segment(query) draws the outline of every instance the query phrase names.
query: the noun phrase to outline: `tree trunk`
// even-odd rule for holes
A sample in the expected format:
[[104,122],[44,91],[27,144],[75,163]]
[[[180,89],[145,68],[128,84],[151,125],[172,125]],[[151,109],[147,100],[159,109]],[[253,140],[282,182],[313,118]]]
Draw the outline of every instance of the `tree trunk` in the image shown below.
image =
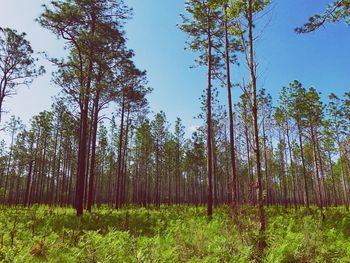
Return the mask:
[[302,134],[301,127],[299,121],[297,121],[297,125],[298,129],[299,140],[301,155],[302,165],[304,181],[304,185],[305,203],[307,208],[309,208],[309,201],[308,186],[307,181],[306,168],[305,163],[304,152],[302,138]]
[[15,133],[15,129],[13,129],[11,135],[11,139],[10,150],[7,165],[5,181],[4,191],[2,199],[3,203],[5,203],[6,196],[8,183],[9,176],[11,163],[12,157],[14,138]]
[[212,82],[212,42],[210,14],[210,10],[208,7],[207,14],[207,25],[208,45],[207,49],[208,55],[208,61],[207,84],[207,161],[208,183],[208,191],[207,210],[207,214],[210,220],[212,218],[213,208],[213,184],[212,151],[212,110],[211,106],[212,102]]
[[238,196],[236,184],[237,179],[236,172],[235,149],[234,131],[233,112],[232,104],[231,85],[230,69],[229,46],[228,28],[227,13],[227,4],[225,7],[225,49],[226,71],[226,80],[228,96],[228,110],[229,120],[230,142],[230,161],[231,175],[232,173],[231,180],[231,186],[232,200],[234,211],[237,205],[237,196]]
[[260,149],[259,141],[258,122],[257,96],[257,94],[256,68],[254,58],[253,35],[253,0],[249,0],[248,18],[249,36],[249,66],[252,88],[252,107],[253,119],[254,141],[254,148],[256,160],[256,170],[258,185],[258,206],[259,212],[260,228],[259,248],[262,252],[266,246],[266,241],[264,236],[266,228],[266,222],[264,204],[262,180],[261,172]]
[[318,192],[319,206],[322,214],[323,212],[323,200],[321,186],[320,178],[319,173],[319,167],[317,154],[316,145],[317,135],[315,130],[313,126],[311,126],[311,136],[313,149],[314,167],[314,171],[316,179],[317,184],[317,188],[316,192]]
[[100,91],[96,89],[96,93],[94,101],[94,108],[93,106],[94,112],[93,117],[92,142],[90,170],[89,182],[88,187],[89,185],[88,191],[87,206],[87,210],[90,214],[94,198],[94,180],[95,174],[96,154],[96,147],[97,133],[98,123],[99,103],[99,95]]
[[286,121],[286,133],[288,146],[289,152],[290,164],[291,168],[291,172],[293,183],[293,201],[295,209],[297,209],[297,205],[296,190],[296,181],[294,169],[294,163],[292,153],[292,148],[290,138],[289,130],[289,126],[288,119]]
[[119,136],[118,155],[117,174],[117,182],[116,201],[115,205],[116,209],[119,209],[121,205],[121,189],[122,165],[122,158],[123,138],[124,126],[125,100],[125,96],[123,92],[122,104],[121,113],[120,132]]
[[26,206],[30,205],[29,204],[29,199],[30,187],[31,181],[32,169],[34,160],[30,160],[29,165],[28,178],[27,176],[26,190],[24,204]]
[[[76,182],[76,190],[75,201],[76,215],[80,217],[83,213],[84,191],[84,186],[86,173],[86,169],[87,155],[86,157],[87,149],[87,139],[88,121],[87,123],[90,95],[90,91],[92,79],[93,65],[93,58],[94,48],[91,44],[88,64],[88,69],[86,86],[84,91],[82,95],[82,101],[80,117],[80,132],[79,141],[78,162],[78,166]],[[91,33],[93,37],[95,33],[95,28],[96,18],[93,12],[92,17]]]

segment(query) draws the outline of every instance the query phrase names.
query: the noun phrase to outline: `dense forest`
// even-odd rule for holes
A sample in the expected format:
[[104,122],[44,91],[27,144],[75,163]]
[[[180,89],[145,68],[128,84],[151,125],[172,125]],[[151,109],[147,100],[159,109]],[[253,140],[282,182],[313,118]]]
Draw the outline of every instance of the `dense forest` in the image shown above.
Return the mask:
[[[45,73],[25,34],[10,28],[0,28],[0,138],[10,137],[0,142],[0,202],[4,220],[12,218],[11,211],[26,211],[32,215],[15,216],[13,224],[1,224],[0,247],[13,245],[17,225],[23,219],[33,237],[37,235],[35,213],[44,213],[42,220],[56,209],[67,209],[65,213],[73,215],[73,207],[78,218],[70,217],[74,222],[105,210],[129,221],[129,210],[147,208],[148,213],[165,213],[164,221],[203,213],[206,205],[207,224],[226,222],[242,232],[249,232],[249,224],[240,221],[254,220],[257,229],[254,252],[246,260],[233,257],[234,251],[226,258],[213,257],[204,262],[245,262],[250,261],[283,262],[336,262],[337,257],[316,259],[318,254],[294,259],[271,257],[272,246],[269,237],[271,222],[285,213],[316,217],[309,225],[349,218],[350,188],[350,91],[340,95],[336,90],[330,92],[326,101],[316,87],[305,87],[300,80],[292,80],[280,88],[279,97],[273,98],[260,82],[256,50],[257,29],[266,25],[271,5],[270,0],[188,0],[177,29],[186,33],[188,41],[183,45],[197,55],[196,65],[206,69],[207,86],[198,91],[202,107],[191,115],[203,123],[190,135],[186,134],[186,129],[180,117],[173,123],[168,122],[166,112],[151,113],[147,97],[153,90],[148,84],[146,71],[137,67],[134,61],[134,51],[128,47],[125,32],[125,25],[132,16],[132,9],[121,0],[58,0],[42,7],[41,14],[35,21],[62,41],[68,56],[60,58],[46,57],[55,67],[51,83],[62,90],[53,100],[51,109],[38,113],[26,124],[14,115],[4,122],[5,107],[11,111],[11,97],[16,95],[17,88],[31,83]],[[303,25],[295,25],[295,35],[316,31],[328,23],[343,22],[349,23],[350,1],[342,0],[330,3],[321,14],[314,15]],[[189,262],[189,257],[150,258],[141,260],[129,258],[126,249],[114,259],[81,259],[76,262]],[[232,82],[233,67],[246,68],[248,79],[236,83]],[[37,242],[30,253],[44,260],[43,243]],[[343,262],[350,259],[349,242],[343,252]],[[225,102],[218,95],[219,88],[227,92]],[[5,252],[0,252],[0,260],[12,261]],[[112,215],[105,224],[113,227]],[[56,262],[74,262],[70,259],[60,259]],[[103,228],[101,221],[95,224]],[[108,237],[115,241],[118,237]]]

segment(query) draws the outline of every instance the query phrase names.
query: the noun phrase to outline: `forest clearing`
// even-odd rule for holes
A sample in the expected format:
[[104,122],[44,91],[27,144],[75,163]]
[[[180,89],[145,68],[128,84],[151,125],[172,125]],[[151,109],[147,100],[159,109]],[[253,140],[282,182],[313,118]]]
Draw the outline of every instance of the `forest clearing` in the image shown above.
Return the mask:
[[350,0],[322,1],[310,3],[305,0],[175,0],[42,0],[35,4],[18,0],[3,3],[0,10],[0,262],[303,262],[350,262],[350,128],[349,50]]

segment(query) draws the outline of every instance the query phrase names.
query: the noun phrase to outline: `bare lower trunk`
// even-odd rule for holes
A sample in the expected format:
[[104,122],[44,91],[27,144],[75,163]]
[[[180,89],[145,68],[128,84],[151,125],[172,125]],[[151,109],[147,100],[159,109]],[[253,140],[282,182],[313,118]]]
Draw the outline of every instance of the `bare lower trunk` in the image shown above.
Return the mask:
[[116,201],[115,205],[116,209],[120,208],[121,202],[121,187],[122,159],[123,136],[124,126],[125,101],[125,97],[123,94],[122,103],[120,129],[119,140],[118,153],[118,157],[117,176],[117,182],[116,197]]
[[305,163],[304,152],[302,138],[301,127],[298,121],[297,125],[298,129],[299,142],[300,146],[300,150],[302,165],[304,181],[304,185],[305,203],[307,208],[309,208],[309,199],[308,186],[307,181],[306,168]]
[[97,136],[98,118],[99,106],[98,108],[99,100],[99,91],[96,91],[96,94],[94,102],[93,126],[92,133],[92,144],[91,155],[90,172],[88,188],[87,208],[88,212],[92,213],[91,212],[91,210],[94,198],[94,180],[95,174],[96,154],[96,144]]
[[[228,111],[229,119],[230,141],[230,159],[231,175],[232,173],[231,180],[232,201],[234,209],[237,205],[237,190],[236,183],[237,179],[236,172],[235,151],[234,128],[233,115],[232,102],[231,87],[230,68],[229,47],[228,28],[227,17],[225,19],[225,49],[226,71],[226,80],[228,96]],[[225,6],[225,15],[227,16],[227,6]]]
[[208,25],[207,29],[208,39],[208,61],[207,84],[207,139],[207,161],[208,183],[208,191],[207,210],[207,214],[210,219],[212,217],[213,209],[213,187],[212,182],[213,184],[212,171],[213,173],[212,164],[212,144],[211,140],[212,136],[212,111],[211,107],[212,101],[211,103],[212,97],[211,91],[212,71],[212,53],[211,32],[210,11],[208,7],[208,22],[207,20]]
[[259,139],[258,124],[257,94],[256,68],[254,59],[253,36],[253,0],[249,0],[248,20],[249,34],[249,65],[250,73],[252,88],[252,105],[253,121],[254,143],[254,148],[256,160],[256,170],[258,185],[257,184],[258,192],[258,203],[260,226],[260,231],[259,248],[262,252],[266,246],[265,234],[266,228],[266,222],[264,204],[263,191],[261,170],[260,151]]

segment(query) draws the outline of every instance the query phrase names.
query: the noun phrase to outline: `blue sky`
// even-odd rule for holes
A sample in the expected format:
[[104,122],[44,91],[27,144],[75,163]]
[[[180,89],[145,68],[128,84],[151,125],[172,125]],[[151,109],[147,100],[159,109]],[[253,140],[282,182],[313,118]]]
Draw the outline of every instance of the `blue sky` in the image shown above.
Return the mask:
[[[296,79],[300,80],[306,87],[314,86],[326,96],[329,92],[334,92],[340,95],[346,91],[350,91],[350,73],[349,69],[350,61],[350,27],[342,23],[327,26],[313,33],[304,35],[296,35],[292,29],[304,23],[310,15],[322,11],[329,1],[321,0],[274,0],[270,15],[272,20],[262,32],[262,36],[257,45],[257,53],[259,64],[259,86],[266,88],[276,101],[281,87]],[[154,90],[149,97],[151,108],[154,112],[163,110],[172,124],[177,116],[181,117],[188,130],[200,123],[192,118],[199,113],[200,104],[198,99],[206,85],[205,69],[190,69],[195,57],[190,51],[184,50],[186,37],[175,25],[181,22],[179,14],[184,12],[184,0],[126,0],[127,4],[134,8],[134,18],[128,22],[126,29],[129,46],[136,54],[135,61],[138,66],[148,72],[149,84]],[[63,54],[63,44],[54,37],[50,32],[42,28],[33,20],[42,12],[41,4],[49,1],[7,0],[0,0],[1,4],[0,15],[0,26],[4,27],[8,26],[27,33],[35,51],[47,51],[50,56],[57,57]],[[36,80],[30,88],[22,87],[18,90],[18,95],[6,101],[5,107],[10,111],[4,118],[6,119],[13,114],[20,116],[26,123],[35,114],[45,109],[49,109],[52,102],[51,97],[58,93],[59,89],[50,83],[51,73],[51,67],[46,61],[41,60],[48,70],[46,75]],[[243,62],[240,68],[234,67],[232,71],[234,82],[240,81],[245,74],[246,70]],[[224,104],[226,91],[221,89],[221,97]],[[239,90],[233,90],[237,97]]]

